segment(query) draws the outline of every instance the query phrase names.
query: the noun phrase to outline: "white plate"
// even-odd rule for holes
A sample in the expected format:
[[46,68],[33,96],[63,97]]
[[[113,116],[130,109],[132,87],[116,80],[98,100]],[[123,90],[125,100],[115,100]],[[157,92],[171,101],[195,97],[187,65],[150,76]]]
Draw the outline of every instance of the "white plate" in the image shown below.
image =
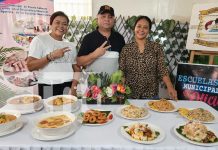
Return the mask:
[[[150,109],[157,112],[162,112],[166,113],[173,112],[177,111],[178,109],[175,103],[177,103],[171,100],[167,100],[172,103],[174,107],[174,109],[169,111],[161,111],[151,108],[148,104],[149,100],[146,104],[146,106]],[[157,100],[150,100],[153,101],[159,101]]]
[[70,131],[65,134],[57,135],[53,136],[49,136],[42,133],[36,128],[33,128],[32,132],[31,133],[32,137],[38,140],[45,141],[50,141],[62,139],[68,137],[74,133],[78,128],[71,128]]
[[[100,124],[95,123],[97,124],[86,123],[83,123],[83,125],[92,126],[98,126],[105,125],[111,122],[112,120],[113,122],[114,116],[112,112],[111,110],[109,114],[108,115],[108,117],[111,113],[112,117],[112,119],[108,120],[106,123]],[[109,111],[107,110],[102,110],[94,109],[92,110],[105,111]],[[83,111],[83,113],[84,113],[84,112]]]
[[15,132],[22,128],[23,127],[23,123],[24,122],[20,121],[13,127],[8,129],[8,130],[1,132],[0,131],[0,136],[4,136]]
[[[211,112],[214,116],[216,118],[212,121],[204,121],[194,120],[202,123],[209,123],[207,124],[217,123],[218,121],[218,116],[215,114]],[[188,120],[191,121],[191,120],[186,117],[181,115],[180,113],[179,115]],[[185,109],[192,110],[197,108],[187,108]],[[208,111],[209,111],[209,110],[208,109]]]
[[[175,135],[179,137],[181,139],[192,144],[203,146],[214,146],[218,145],[218,142],[214,143],[201,143],[194,141],[191,140],[185,137],[179,133],[178,133],[176,129],[180,127],[180,126],[184,126],[184,124],[180,124],[174,127],[174,131]],[[218,137],[218,135],[217,131],[214,130],[207,127],[207,129],[211,131]]]
[[[142,122],[133,122],[131,123],[125,124],[122,126],[121,127],[121,134],[126,138],[131,141],[142,144],[153,144],[161,142],[165,137],[165,133],[164,130],[163,130],[159,127],[150,123]],[[156,131],[158,131],[160,134],[157,138],[151,141],[143,141],[137,140],[131,137],[125,130],[123,126],[127,126],[135,124],[136,123],[149,124],[147,125]]]
[[43,103],[39,108],[35,109],[25,110],[19,110],[21,114],[28,114],[37,112],[41,110],[44,106]]
[[150,114],[146,108],[145,109],[147,110],[147,114],[143,117],[139,118],[131,118],[124,116],[121,112],[122,108],[123,110],[124,108],[129,106],[130,105],[125,105],[123,106],[122,106],[116,109],[116,114],[121,117],[126,119],[133,120],[140,120],[148,118],[150,115]]
[[[77,111],[81,108],[81,104],[82,105],[80,101],[79,102],[78,100],[77,105],[75,109],[63,109],[63,111],[72,112],[72,113]],[[45,105],[45,108],[46,112],[56,111],[52,108],[52,106]]]
[[[16,110],[18,111],[22,114],[28,114],[40,111],[44,106],[43,103],[39,108],[35,109],[31,109],[21,110]],[[9,110],[10,109],[11,111],[11,107],[10,106],[6,104],[2,109],[3,110]]]

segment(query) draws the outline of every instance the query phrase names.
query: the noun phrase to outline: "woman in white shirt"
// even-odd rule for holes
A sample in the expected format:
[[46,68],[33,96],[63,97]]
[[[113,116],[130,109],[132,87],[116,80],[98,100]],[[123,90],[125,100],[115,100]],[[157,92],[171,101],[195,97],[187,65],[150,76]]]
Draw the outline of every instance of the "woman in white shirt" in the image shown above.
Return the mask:
[[78,75],[74,72],[80,72],[80,68],[76,64],[76,60],[77,52],[75,46],[71,43],[63,40],[63,35],[67,33],[68,26],[69,22],[69,19],[65,13],[59,11],[52,14],[50,18],[51,33],[36,36],[32,41],[29,48],[29,54],[27,60],[27,66],[30,71],[38,70],[38,84],[39,94],[42,98],[46,98],[55,95],[60,95],[68,93],[70,89],[72,95],[76,95],[76,89],[78,82]]

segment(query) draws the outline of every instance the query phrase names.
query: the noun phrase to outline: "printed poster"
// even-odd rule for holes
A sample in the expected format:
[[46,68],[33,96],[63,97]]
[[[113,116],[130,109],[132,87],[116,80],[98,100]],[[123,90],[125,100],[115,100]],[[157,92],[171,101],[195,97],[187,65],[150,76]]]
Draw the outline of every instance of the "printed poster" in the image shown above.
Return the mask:
[[218,53],[218,3],[209,3],[207,4],[197,4],[193,6],[192,14],[190,24],[188,35],[186,48],[190,50],[194,50],[213,51],[217,51]]
[[218,66],[216,65],[204,65],[192,64],[182,63],[178,65],[178,68],[176,80],[176,88],[178,96],[178,99],[183,100],[197,101],[201,101],[206,103],[215,109],[218,110]]
[[53,0],[0,0],[0,27],[1,25],[0,32],[0,93],[1,91],[0,98],[4,99],[10,95],[10,93],[20,94],[21,93],[33,93],[36,88],[37,80],[36,78],[37,74],[34,72],[29,72],[27,68],[26,61],[27,56],[28,52],[28,48],[31,41],[36,35],[46,33],[49,31],[49,20],[50,16],[53,12]]

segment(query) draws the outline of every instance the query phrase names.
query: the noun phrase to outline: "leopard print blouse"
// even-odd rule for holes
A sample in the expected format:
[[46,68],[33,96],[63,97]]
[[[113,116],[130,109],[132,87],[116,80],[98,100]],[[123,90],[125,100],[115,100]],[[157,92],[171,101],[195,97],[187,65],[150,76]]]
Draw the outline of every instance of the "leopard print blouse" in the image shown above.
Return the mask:
[[159,88],[159,83],[163,78],[164,76],[168,75],[168,71],[164,60],[165,59],[163,49],[158,43],[146,40],[146,44],[145,46],[144,53],[140,53],[136,41],[133,42],[125,45],[122,50],[120,55],[119,62],[119,68],[124,72],[125,80],[126,84],[130,87],[132,91],[131,98],[138,99],[144,99],[153,98],[154,96],[158,96]]

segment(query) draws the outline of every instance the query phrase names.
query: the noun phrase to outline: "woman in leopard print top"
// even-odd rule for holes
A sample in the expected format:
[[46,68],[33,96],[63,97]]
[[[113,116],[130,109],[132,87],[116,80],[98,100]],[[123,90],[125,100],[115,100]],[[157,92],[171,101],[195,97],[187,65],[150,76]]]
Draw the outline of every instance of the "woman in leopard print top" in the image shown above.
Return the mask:
[[126,84],[130,86],[132,93],[131,98],[138,99],[154,98],[154,97],[158,96],[159,88],[159,84],[160,80],[163,80],[167,87],[169,95],[172,99],[177,99],[177,94],[171,82],[169,77],[167,68],[164,63],[164,55],[162,47],[157,43],[150,41],[146,38],[149,33],[152,24],[150,19],[146,16],[140,16],[136,21],[134,26],[135,40],[131,43],[125,45],[122,50],[120,55],[119,64],[120,69],[124,72],[125,80]]

